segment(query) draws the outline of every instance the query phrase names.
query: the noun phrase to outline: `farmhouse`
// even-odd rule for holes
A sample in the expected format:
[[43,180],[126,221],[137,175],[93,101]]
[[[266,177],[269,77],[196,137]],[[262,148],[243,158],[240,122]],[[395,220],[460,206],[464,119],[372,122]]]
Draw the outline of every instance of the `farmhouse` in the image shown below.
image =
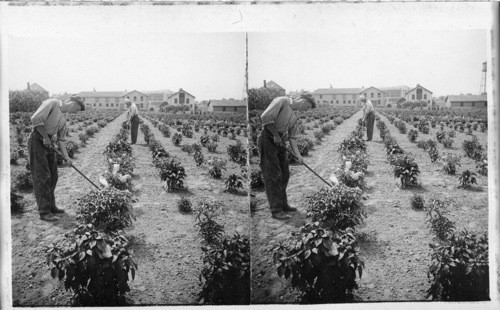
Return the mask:
[[359,100],[359,96],[362,95],[371,100],[374,106],[394,106],[405,101],[426,101],[429,105],[431,102],[432,92],[417,84],[415,88],[411,89],[407,86],[402,85],[398,86],[378,88],[372,86],[367,88],[363,87],[359,88],[329,88],[317,89],[313,94],[316,101],[320,104],[351,106],[356,106],[360,107],[362,105]]
[[486,94],[478,95],[474,95],[469,94],[465,95],[450,95],[446,97],[444,107],[449,108],[483,108],[483,109],[487,108],[487,98]]
[[182,105],[187,104],[189,105],[194,104],[194,100],[195,96],[192,95],[187,92],[181,88],[180,88],[178,92],[175,93],[170,95],[167,99],[168,106],[169,105]]
[[141,92],[135,90],[130,92],[124,91],[119,91],[99,92],[95,91],[87,92],[81,92],[77,95],[83,98],[85,102],[86,107],[95,109],[100,110],[107,109],[126,110],[126,107],[124,103],[124,99],[129,99],[134,102],[139,110],[143,110],[147,109],[148,96]]
[[150,91],[142,91],[148,98],[147,106],[147,110],[154,111],[160,111],[160,108],[163,103],[167,103],[168,98],[172,95],[173,92],[165,89],[166,90]]
[[266,80],[264,80],[263,87],[261,88],[265,88],[277,91],[277,92],[279,95],[280,96],[285,96],[286,94],[286,90],[282,87],[273,81],[266,82]]
[[36,92],[42,93],[43,96],[47,98],[49,97],[49,92],[42,87],[36,83],[30,84],[28,81],[27,86],[27,90],[31,91]]
[[247,104],[246,100],[224,99],[222,100],[209,100],[208,105],[207,112],[212,113],[238,113],[247,114]]

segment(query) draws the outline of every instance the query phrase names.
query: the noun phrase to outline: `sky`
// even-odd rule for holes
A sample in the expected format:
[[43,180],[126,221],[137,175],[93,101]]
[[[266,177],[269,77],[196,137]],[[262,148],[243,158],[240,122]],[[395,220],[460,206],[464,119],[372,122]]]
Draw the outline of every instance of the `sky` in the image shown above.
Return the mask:
[[9,38],[9,89],[25,89],[28,82],[36,82],[51,93],[90,91],[129,91],[136,90],[143,91],[167,89],[175,92],[181,88],[194,95],[197,100],[243,98],[245,87],[245,34],[235,33],[185,34],[165,33],[153,34],[62,37],[58,36],[16,37]]
[[482,63],[487,61],[487,30],[454,30],[398,30],[374,31],[356,29],[340,31],[300,33],[249,33],[249,87],[261,87],[264,80],[273,80],[288,91],[303,89],[313,91],[319,88],[328,88],[331,84],[334,88],[385,87],[403,85],[414,87],[419,84],[433,92],[435,97],[464,93],[479,94],[482,74]]

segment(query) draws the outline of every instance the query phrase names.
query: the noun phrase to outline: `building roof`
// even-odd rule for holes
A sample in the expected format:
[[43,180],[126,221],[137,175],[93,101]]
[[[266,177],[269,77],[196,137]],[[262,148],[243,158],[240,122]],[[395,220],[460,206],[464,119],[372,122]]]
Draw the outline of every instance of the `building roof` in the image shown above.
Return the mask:
[[448,100],[451,102],[478,102],[487,101],[487,95],[485,94],[481,95],[451,95],[447,96],[446,100]]
[[30,84],[30,90],[34,91],[43,92],[47,92],[47,93],[49,92],[42,87],[36,83],[32,83],[34,84]]
[[408,91],[409,89],[409,87],[405,85],[399,85],[401,86],[384,87],[381,87],[377,88],[383,91],[394,90],[400,90],[402,89]]
[[321,88],[323,89],[318,89],[313,92],[314,94],[318,95],[337,94],[358,94],[362,92],[368,88]]
[[419,84],[417,84],[417,86],[412,89],[409,90],[405,93],[407,94],[412,91],[419,87],[422,88],[427,91],[431,93],[431,94],[433,93],[429,90],[425,88]]
[[193,97],[194,98],[196,97],[192,95],[181,88],[180,88],[178,92],[172,94],[167,98],[170,98],[181,92],[183,92]]
[[77,94],[78,96],[85,97],[122,97],[131,92],[119,91],[88,91],[86,92],[81,92]]
[[271,80],[272,81],[266,82],[266,87],[269,88],[273,88],[282,90],[286,90],[284,88],[279,85],[275,82]]
[[242,106],[246,107],[247,105],[246,100],[241,100],[227,99],[229,100],[224,99],[222,100],[210,100],[207,105],[208,106],[212,105],[214,107],[218,106],[225,107],[242,107]]

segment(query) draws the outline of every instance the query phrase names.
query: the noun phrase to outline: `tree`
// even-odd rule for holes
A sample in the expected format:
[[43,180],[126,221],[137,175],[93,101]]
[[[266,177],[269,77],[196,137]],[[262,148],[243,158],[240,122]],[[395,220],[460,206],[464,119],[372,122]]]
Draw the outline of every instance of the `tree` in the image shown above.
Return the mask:
[[36,111],[43,101],[49,98],[47,94],[42,92],[27,90],[23,90],[19,91],[9,91],[9,106],[10,112],[32,112]]
[[248,90],[248,111],[255,110],[265,110],[269,105],[273,99],[280,96],[278,91],[274,89],[262,88],[253,88]]

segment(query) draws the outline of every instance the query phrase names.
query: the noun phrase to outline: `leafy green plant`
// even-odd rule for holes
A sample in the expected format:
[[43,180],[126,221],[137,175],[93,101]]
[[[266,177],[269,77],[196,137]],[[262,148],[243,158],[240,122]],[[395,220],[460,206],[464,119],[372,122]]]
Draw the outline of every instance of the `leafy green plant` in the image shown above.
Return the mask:
[[262,171],[260,168],[256,167],[257,168],[253,168],[251,173],[250,176],[250,188],[253,189],[259,189],[264,187],[264,180],[263,176]]
[[206,134],[204,134],[200,136],[200,142],[203,147],[206,147],[209,142],[210,142],[210,137]]
[[130,144],[126,140],[120,139],[116,137],[109,142],[105,149],[104,153],[108,156],[117,156],[121,157],[124,154],[131,155],[132,153],[132,149]]
[[162,156],[157,162],[157,167],[160,171],[160,177],[162,181],[166,181],[168,190],[174,191],[181,190],[185,188],[184,184],[184,180],[186,176],[185,169],[182,165],[180,161],[175,157],[170,157],[166,158]]
[[472,186],[472,184],[477,184],[476,178],[474,177],[476,174],[467,170],[460,175],[459,179],[460,185],[457,187],[466,189],[467,188],[471,188]]
[[442,200],[436,197],[431,197],[427,205],[427,223],[430,224],[431,228],[440,240],[446,240],[453,232],[455,228],[455,223],[448,219],[446,216],[448,212],[449,200]]
[[365,181],[363,172],[359,171],[360,172],[354,172],[351,170],[338,169],[336,175],[341,183],[349,187],[356,188],[364,189],[366,186],[366,181]]
[[429,244],[433,251],[431,264],[428,271],[428,278],[431,279],[431,285],[427,292],[427,298],[430,297],[434,300],[449,301],[482,301],[490,300],[489,293],[488,237],[487,233],[479,234],[471,233],[464,229],[451,235],[447,242],[442,244]]
[[88,135],[84,133],[80,133],[79,136],[79,140],[83,143],[81,144],[85,144],[89,138],[89,136]]
[[312,223],[304,226],[290,238],[287,242],[276,247],[273,252],[273,262],[277,267],[278,275],[291,280],[292,288],[299,290],[301,294],[301,303],[320,303],[353,302],[353,291],[359,287],[356,281],[356,272],[361,279],[364,263],[359,256],[359,246],[351,228],[333,233],[320,227],[318,223]]
[[481,159],[483,155],[483,148],[481,144],[479,142],[476,136],[472,136],[472,140],[464,140],[462,145],[465,152],[466,156],[471,158],[477,161],[477,160],[481,160]]
[[202,154],[201,150],[197,150],[199,151],[195,151],[193,156],[196,164],[197,166],[201,166],[205,161],[203,153]]
[[316,142],[319,143],[321,142],[325,135],[323,131],[315,131],[314,134],[315,139],[316,137]]
[[363,206],[361,198],[362,190],[353,188],[340,184],[329,188],[323,188],[309,196],[306,203],[307,211],[307,215],[311,217],[313,221],[319,221],[321,225],[327,227],[333,231],[342,230],[348,227],[353,227],[361,222],[366,215],[363,210]]
[[227,191],[231,193],[235,193],[237,192],[239,188],[243,188],[242,177],[239,176],[235,174],[230,174],[232,175],[229,175],[225,182],[226,190]]
[[441,131],[436,132],[436,138],[439,143],[440,143],[446,138],[446,134],[445,132],[441,130]]
[[205,304],[222,305],[244,305],[250,303],[250,249],[249,238],[236,233],[231,237],[225,236],[219,243],[201,248],[204,254],[203,261],[203,268],[200,275],[200,280],[203,286],[198,298]]
[[218,134],[214,134],[210,137],[213,142],[219,142],[220,138]]
[[181,197],[177,204],[179,212],[186,214],[190,213],[193,211],[191,202],[188,198],[184,197]]
[[444,165],[444,169],[446,173],[451,175],[455,174],[457,170],[457,166],[460,166],[460,156],[454,154],[448,153],[443,156]]
[[245,166],[247,162],[247,153],[246,149],[243,145],[243,143],[239,140],[236,141],[238,142],[234,145],[229,145],[227,149],[228,157],[229,155],[229,160],[234,162],[240,165],[241,166]]
[[448,149],[452,148],[452,145],[454,141],[452,138],[444,138],[442,141],[444,147]]
[[439,155],[438,151],[436,147],[430,147],[428,153],[432,163],[436,162],[438,160],[439,156]]
[[428,143],[426,142],[428,141],[419,140],[417,143],[417,147],[420,148],[424,149],[425,152],[429,147]]
[[226,165],[226,161],[222,159],[216,157],[212,157],[206,162],[208,163],[210,167],[209,172],[210,176],[215,179],[220,179],[222,176],[223,170],[226,170],[225,165]]
[[91,224],[80,226],[70,233],[66,234],[65,239],[47,249],[47,262],[51,269],[51,276],[64,282],[65,289],[73,292],[73,305],[78,306],[123,306],[127,304],[125,294],[130,291],[129,281],[134,279],[137,270],[137,265],[132,258],[132,250],[130,250],[128,241],[124,236],[116,234],[108,234],[95,230]]
[[217,224],[218,215],[222,206],[219,202],[210,202],[205,200],[200,203],[196,213],[196,221],[195,225],[199,228],[201,237],[202,236],[206,244],[215,244],[219,242],[224,233],[224,226],[218,223]]
[[488,162],[486,156],[484,156],[482,160],[476,162],[476,168],[478,173],[484,176],[487,176],[488,174]]
[[181,151],[187,152],[190,155],[193,151],[193,150],[192,146],[188,144],[185,144],[181,146]]
[[457,135],[456,134],[454,130],[452,130],[448,132],[448,136],[451,138],[453,138]]
[[339,151],[342,155],[352,153],[358,150],[364,152],[366,152],[366,144],[361,137],[358,136],[353,132],[345,139],[341,143],[339,149]]
[[173,134],[171,139],[173,143],[175,146],[179,146],[182,140],[183,140],[182,135],[178,133],[175,133]]
[[10,201],[11,209],[10,207],[11,213],[12,214],[16,214],[23,213],[25,209],[26,204],[22,196],[16,193],[14,189],[11,189],[10,194]]
[[[33,189],[33,181],[31,172],[29,170],[25,170],[17,175],[14,182],[15,186],[15,188],[22,190],[28,190]],[[29,165],[26,166],[29,167]]]
[[415,161],[413,156],[409,154],[404,154],[400,155],[396,155],[392,164],[394,165],[394,176],[400,179],[402,188],[418,186],[417,177],[420,172],[418,165]]
[[210,142],[208,142],[206,146],[208,151],[212,153],[215,153],[218,145],[216,142],[212,141]]
[[297,145],[299,152],[301,156],[306,156],[308,155],[310,150],[314,147],[314,142],[308,138],[304,137],[299,137],[297,140]]
[[132,225],[132,220],[136,219],[134,218],[131,202],[132,196],[131,192],[118,190],[110,187],[100,190],[93,190],[81,198],[79,200],[77,206],[77,219],[87,224],[92,224],[94,227],[102,229],[108,232],[123,229]]
[[408,133],[408,138],[410,141],[411,142],[416,142],[416,140],[418,136],[418,131],[413,129],[410,129]]
[[425,202],[424,198],[420,195],[418,194],[414,194],[411,199],[411,205],[414,210],[423,210],[424,208]]

